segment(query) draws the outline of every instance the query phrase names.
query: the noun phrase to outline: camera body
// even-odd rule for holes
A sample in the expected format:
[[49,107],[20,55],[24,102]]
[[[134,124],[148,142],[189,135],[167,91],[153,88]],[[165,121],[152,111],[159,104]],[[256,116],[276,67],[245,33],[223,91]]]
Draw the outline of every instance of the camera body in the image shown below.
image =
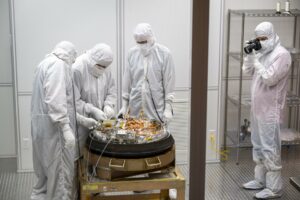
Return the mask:
[[256,51],[260,50],[262,47],[259,39],[254,39],[247,42],[248,45],[245,47],[244,46],[244,51],[247,55],[248,54],[252,53],[253,49]]

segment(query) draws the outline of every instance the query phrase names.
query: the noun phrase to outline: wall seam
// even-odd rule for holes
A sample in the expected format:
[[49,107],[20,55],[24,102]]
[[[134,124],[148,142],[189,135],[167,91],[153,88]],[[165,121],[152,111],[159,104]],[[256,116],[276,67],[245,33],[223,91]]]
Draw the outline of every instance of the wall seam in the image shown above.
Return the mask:
[[15,128],[16,144],[17,162],[17,166],[18,170],[22,169],[22,165],[21,158],[22,160],[21,143],[20,125],[19,114],[18,97],[18,93],[17,64],[17,57],[16,42],[16,38],[15,17],[15,7],[14,0],[9,0],[10,19],[11,43],[12,64],[13,87],[14,97],[13,95],[14,103],[14,108]]
[[[219,151],[221,148],[220,142],[221,138],[221,130],[220,132],[221,126],[221,117],[222,115],[220,114],[222,109],[222,76],[223,52],[224,44],[223,35],[224,19],[223,21],[224,9],[224,0],[221,0],[220,3],[220,12],[219,21],[220,25],[219,30],[220,31],[219,36],[220,41],[219,50],[219,66],[218,85],[219,88],[218,93],[218,100],[217,127],[218,136],[217,141],[217,147]],[[220,160],[220,158],[218,154],[217,156],[217,160]]]
[[0,83],[0,87],[12,87],[14,85],[11,83]]
[[122,92],[122,80],[124,61],[124,53],[125,55],[124,48],[124,1],[117,0],[116,4],[117,32],[117,78],[117,96],[121,98],[118,98],[117,106],[117,110],[119,110],[121,106]]

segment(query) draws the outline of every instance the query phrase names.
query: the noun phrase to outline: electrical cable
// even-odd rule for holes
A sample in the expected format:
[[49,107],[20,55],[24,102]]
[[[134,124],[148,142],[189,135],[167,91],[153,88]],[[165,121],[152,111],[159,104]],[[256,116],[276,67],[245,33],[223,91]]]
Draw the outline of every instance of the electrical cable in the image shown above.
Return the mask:
[[152,93],[152,89],[151,91],[150,85],[151,85],[148,79],[148,63],[145,59],[144,61],[144,64],[146,64],[144,67],[144,77],[148,84],[148,86],[152,102],[152,103],[154,107],[154,109],[158,118],[163,125],[164,123],[164,122],[161,118],[157,110],[157,109]]
[[[69,77],[71,77],[72,89],[73,103],[75,119],[75,133],[77,142],[78,154],[78,167],[81,173],[79,179],[82,177],[83,177],[83,172],[81,167],[81,163],[80,161],[81,157],[79,138],[78,127],[77,118],[77,114],[76,103],[75,96],[74,85],[72,76]],[[80,181],[77,182],[78,186],[76,187],[80,188]],[[73,167],[76,169],[78,168]],[[79,193],[76,194],[79,195]],[[77,173],[76,171],[75,173]]]
[[101,153],[98,158],[97,162],[96,163],[94,167],[93,165],[93,171],[92,176],[96,176],[97,174],[96,169],[98,166],[100,160],[104,152],[109,144],[112,140],[112,139],[111,137],[103,149]]
[[161,123],[164,124],[164,122],[161,118],[157,110],[157,108],[153,97],[151,88],[150,87],[150,83],[148,79],[148,77],[145,77],[148,84],[150,94],[151,98],[154,108],[155,111]]

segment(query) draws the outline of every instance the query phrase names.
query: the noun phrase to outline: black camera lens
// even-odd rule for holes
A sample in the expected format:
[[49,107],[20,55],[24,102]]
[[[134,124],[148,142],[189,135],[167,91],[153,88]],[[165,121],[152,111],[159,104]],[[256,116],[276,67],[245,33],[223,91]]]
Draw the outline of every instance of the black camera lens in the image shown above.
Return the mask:
[[244,48],[245,53],[248,54],[252,53],[253,49],[255,48],[255,44],[253,43],[251,44],[250,44]]
[[262,48],[261,45],[260,41],[257,39],[252,39],[254,40],[249,40],[251,41],[247,42],[248,46],[244,47],[244,51],[247,55],[248,54],[252,53],[253,49],[257,51],[261,49]]

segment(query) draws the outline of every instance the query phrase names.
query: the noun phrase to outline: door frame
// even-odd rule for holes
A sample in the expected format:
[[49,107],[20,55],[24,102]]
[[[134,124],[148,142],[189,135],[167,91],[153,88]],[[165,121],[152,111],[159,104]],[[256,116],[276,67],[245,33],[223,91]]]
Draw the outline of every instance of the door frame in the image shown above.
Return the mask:
[[209,0],[203,0],[199,1],[193,0],[192,35],[192,52],[191,87],[191,118],[190,125],[191,129],[190,138],[190,163],[189,196],[189,200],[205,200],[205,168],[206,162],[205,158],[206,152],[206,122],[207,114],[206,116],[207,102],[207,89],[208,67],[208,62],[209,16]]

